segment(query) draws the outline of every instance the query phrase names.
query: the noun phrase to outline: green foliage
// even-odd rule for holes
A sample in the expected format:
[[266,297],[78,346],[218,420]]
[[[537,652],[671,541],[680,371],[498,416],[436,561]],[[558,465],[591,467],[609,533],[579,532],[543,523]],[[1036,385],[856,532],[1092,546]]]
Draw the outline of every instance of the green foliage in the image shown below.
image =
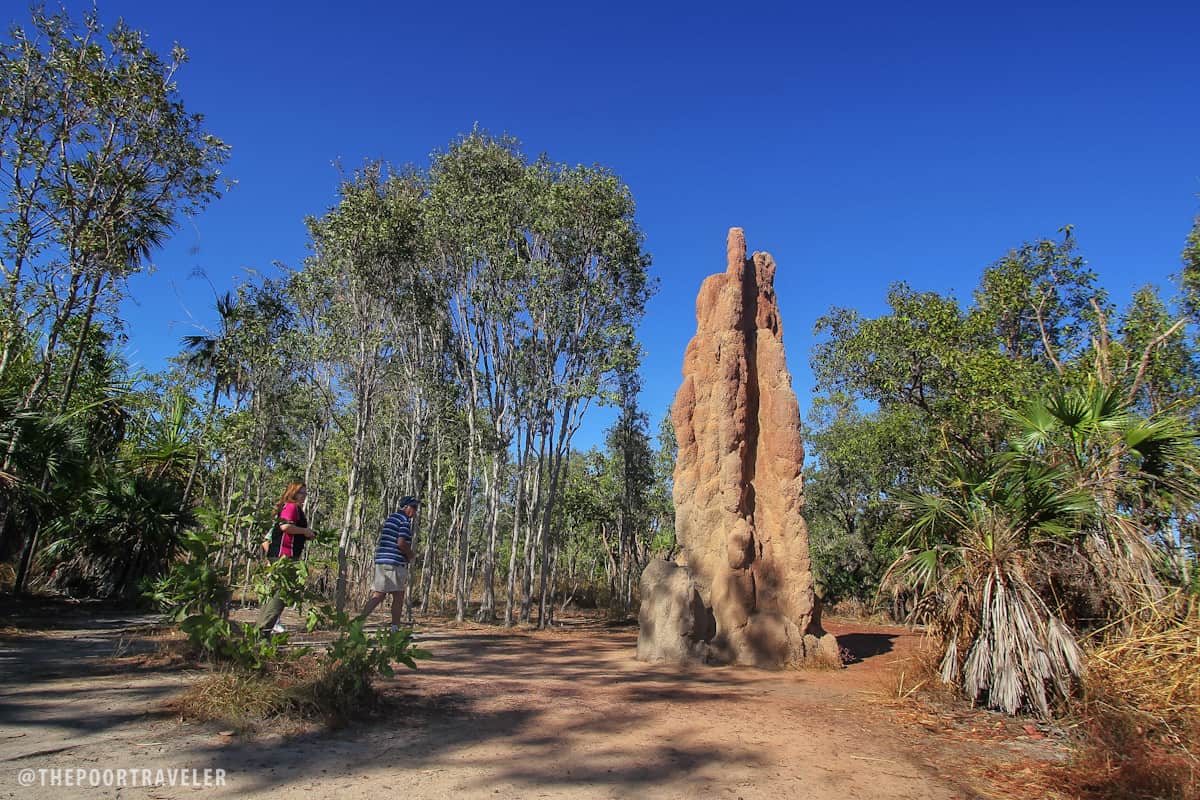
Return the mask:
[[[571,453],[558,517],[566,531],[562,548],[574,583],[607,581],[603,595],[607,597],[610,611],[618,615],[627,612],[634,596],[632,591],[649,558],[670,553],[675,545],[670,483],[674,462],[673,451],[668,459],[653,448],[646,426],[647,418],[632,401],[631,384],[627,381],[622,413],[606,433],[606,449],[583,454]],[[673,432],[668,422],[659,436],[663,449],[674,448]]]
[[105,32],[94,10],[77,22],[64,13],[48,15],[35,7],[30,28],[14,27],[0,51],[0,143],[7,165],[0,187],[6,199],[0,218],[0,249],[7,264],[19,264],[0,286],[0,313],[5,321],[0,378],[23,337],[47,333],[42,383],[51,369],[67,323],[81,314],[81,332],[86,335],[96,305],[120,288],[119,281],[142,268],[180,214],[195,212],[219,195],[220,166],[228,156],[229,147],[203,129],[201,117],[187,112],[179,99],[173,77],[186,60],[186,52],[177,45],[166,60],[145,46],[144,35],[120,22]]
[[[23,590],[46,534],[87,546],[99,564],[77,564],[69,571],[101,586],[92,591],[126,593],[142,575],[156,573],[175,545],[161,527],[187,523],[181,515],[168,522],[164,499],[175,490],[166,474],[126,475],[131,464],[112,465],[121,455],[128,417],[123,388],[129,368],[114,355],[123,344],[115,313],[128,277],[142,270],[182,215],[196,212],[219,195],[220,166],[228,156],[228,146],[205,131],[201,117],[186,111],[178,96],[173,76],[186,60],[186,51],[176,46],[165,59],[146,46],[144,35],[120,22],[106,32],[94,10],[77,20],[34,7],[29,27],[14,26],[0,51],[0,147],[5,167],[0,173],[0,258],[5,265],[0,301],[0,395],[19,399],[6,418],[8,439],[0,469],[12,491],[0,531],[0,556],[10,553],[14,531],[24,533],[16,589]],[[64,448],[65,459],[31,457],[41,436],[61,434],[71,417],[76,439],[86,440],[83,460],[73,448]],[[87,520],[78,497],[103,511],[106,519],[77,534],[64,522]],[[149,525],[148,540],[131,542],[135,526]],[[58,468],[69,463],[86,468],[67,478]],[[110,536],[98,529],[103,523],[120,529]],[[63,553],[50,553],[50,561],[62,567]]]
[[177,552],[180,531],[195,522],[191,508],[181,508],[181,487],[172,481],[129,472],[106,469],[95,477],[91,488],[46,525],[47,547],[40,553],[40,560],[56,569],[55,581],[60,585],[67,580],[79,581],[91,587],[88,593],[93,595],[132,597],[143,578],[153,578],[164,571]]
[[[1137,293],[1129,306],[1118,315],[1077,252],[1069,227],[1059,240],[1043,240],[1018,247],[984,271],[972,304],[963,308],[953,297],[918,292],[900,283],[888,293],[889,313],[870,320],[849,309],[832,309],[815,327],[827,338],[814,349],[813,364],[820,390],[810,422],[809,450],[814,459],[806,474],[807,515],[812,529],[815,564],[827,592],[840,599],[847,591],[865,600],[879,575],[877,554],[886,553],[896,532],[894,495],[931,489],[929,467],[952,455],[979,462],[1006,448],[1012,427],[1018,423],[1005,410],[1025,406],[1029,400],[1084,386],[1093,374],[1144,415],[1195,408],[1198,362],[1179,321],[1150,286]],[[1182,563],[1192,516],[1177,502],[1167,514],[1178,521],[1174,558]]]
[[242,625],[212,614],[200,613],[188,617],[180,622],[180,628],[202,655],[210,660],[230,664],[240,669],[261,671],[282,659],[293,660],[306,654],[306,649],[287,648],[288,638],[286,634],[276,634],[265,638],[251,626]]
[[256,574],[255,589],[261,602],[271,597],[279,597],[286,606],[301,606],[307,601],[318,599],[308,590],[309,565],[307,561],[285,557],[280,557],[274,561],[265,562]]
[[810,415],[811,432],[807,438],[808,448],[819,458],[805,470],[805,512],[815,575],[827,601],[832,602],[853,598],[865,601],[874,595],[885,570],[898,553],[893,540],[898,527],[892,496],[898,485],[911,485],[927,477],[924,471],[925,455],[935,450],[936,443],[922,413],[908,406],[895,406],[869,415],[859,410],[844,397],[817,401]]
[[243,626],[228,619],[229,588],[222,572],[212,563],[221,547],[221,540],[212,529],[203,529],[185,531],[182,540],[185,557],[175,562],[169,572],[146,587],[146,596],[171,618],[179,623],[189,642],[201,656],[210,660],[231,664],[243,669],[262,670],[285,654],[290,658],[299,657],[301,651],[284,649],[288,639],[285,633],[264,639],[252,626]]
[[1185,311],[1193,321],[1200,320],[1200,216],[1198,216],[1186,240],[1182,256],[1183,267],[1179,279],[1183,294],[1183,303]]
[[[186,557],[175,563],[170,572],[148,587],[147,596],[177,622],[201,656],[245,670],[263,671],[283,660],[293,660],[306,654],[308,649],[290,647],[287,633],[263,637],[255,628],[229,621],[227,611],[230,591],[222,573],[212,564],[222,545],[219,535],[208,529],[187,532],[182,539]],[[340,632],[322,658],[324,664],[318,696],[356,703],[369,691],[371,678],[376,675],[393,676],[392,661],[416,669],[415,659],[427,658],[429,654],[414,645],[411,631],[380,631],[369,637],[364,630],[364,621],[333,610],[329,605],[322,603],[311,606],[306,617],[309,632],[320,626],[331,627]],[[316,598],[306,587],[308,571],[304,561],[282,558],[266,566],[261,573],[260,594],[279,596],[289,605],[311,602]]]
[[212,560],[220,548],[220,542],[211,530],[203,528],[185,531],[181,538],[182,559],[177,561],[166,574],[147,585],[146,596],[172,620],[179,621],[197,614],[206,614],[223,617],[229,600],[229,589],[221,571],[214,567]]
[[365,620],[359,618],[351,619],[344,613],[335,613],[332,617],[333,627],[339,631],[339,636],[332,643],[325,657],[329,664],[365,681],[377,673],[389,678],[395,675],[390,664],[396,661],[412,669],[417,669],[416,660],[429,658],[428,652],[415,646],[411,629],[381,629],[368,636],[364,628]]
[[1058,240],[1041,240],[1015,249],[984,271],[971,305],[899,284],[888,292],[889,313],[870,320],[849,309],[832,309],[816,326],[826,337],[813,354],[821,394],[813,409],[806,494],[814,567],[828,599],[867,598],[880,585],[932,626],[944,644],[943,679],[960,686],[969,699],[1011,712],[1026,708],[1044,715],[1072,697],[1079,666],[1074,634],[1133,616],[1172,587],[1194,583],[1200,471],[1193,421],[1199,360],[1188,336],[1191,238],[1186,251],[1182,308],[1173,310],[1152,286],[1143,288],[1118,312],[1076,251],[1069,227]]

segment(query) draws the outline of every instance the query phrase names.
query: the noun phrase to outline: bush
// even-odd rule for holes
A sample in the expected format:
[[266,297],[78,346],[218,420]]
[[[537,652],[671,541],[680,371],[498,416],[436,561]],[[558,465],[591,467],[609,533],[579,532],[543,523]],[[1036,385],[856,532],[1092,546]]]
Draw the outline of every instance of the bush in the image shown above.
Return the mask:
[[[307,649],[297,652],[291,660],[280,659],[278,650],[270,650],[271,655],[252,668],[245,662],[231,659],[196,683],[172,705],[186,718],[203,721],[215,720],[239,729],[250,729],[276,718],[304,720],[321,719],[331,725],[341,725],[378,705],[378,696],[373,683],[377,676],[393,677],[392,663],[400,663],[415,670],[417,659],[428,658],[428,653],[415,647],[409,630],[390,631],[382,630],[369,635],[363,630],[363,621],[335,615],[332,622],[341,632],[324,655],[316,656]],[[286,635],[272,637],[278,644]],[[259,652],[269,652],[265,645]]]
[[229,595],[229,589],[223,575],[211,562],[221,546],[214,534],[206,530],[189,530],[183,534],[181,542],[184,557],[172,564],[167,573],[144,587],[144,595],[153,602],[175,622],[197,614],[209,614],[225,617]]
[[343,613],[332,615],[332,621],[339,634],[323,657],[321,673],[313,687],[312,696],[314,704],[328,720],[335,721],[349,718],[355,711],[372,707],[377,699],[371,681],[378,675],[393,677],[392,661],[401,663],[411,669],[417,669],[416,659],[428,658],[429,654],[414,645],[411,629],[379,630],[368,636],[364,628],[365,620],[360,618],[351,620]]
[[220,547],[217,537],[208,530],[185,531],[181,544],[187,556],[172,565],[169,571],[146,588],[145,595],[162,609],[170,619],[179,623],[196,655],[213,662],[227,662],[248,669],[261,670],[268,663],[281,657],[287,636],[260,637],[257,631],[228,619],[229,588],[223,575],[213,564],[213,557]]
[[[342,721],[376,702],[371,680],[378,675],[393,676],[392,662],[416,669],[416,660],[429,656],[413,644],[411,630],[379,631],[368,637],[362,619],[353,619],[323,603],[310,606],[306,621],[308,631],[325,626],[339,633],[304,682],[294,683],[295,662],[309,654],[309,648],[290,648],[287,633],[264,637],[254,628],[228,620],[229,589],[222,574],[212,564],[220,545],[216,535],[202,529],[184,535],[186,558],[175,563],[169,572],[147,589],[147,593],[179,626],[198,655],[223,668],[189,691],[181,703],[195,718],[228,720],[239,726],[244,719],[261,720],[279,714],[320,715],[333,722]],[[288,605],[302,605],[320,599],[307,588],[308,564],[283,557],[260,570],[256,586],[261,597],[278,596]]]

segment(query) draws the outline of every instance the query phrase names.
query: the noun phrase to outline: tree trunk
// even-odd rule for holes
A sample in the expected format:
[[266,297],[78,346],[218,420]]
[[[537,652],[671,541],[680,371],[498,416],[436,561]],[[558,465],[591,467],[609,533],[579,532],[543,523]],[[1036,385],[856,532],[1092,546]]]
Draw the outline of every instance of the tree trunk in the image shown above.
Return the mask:
[[479,622],[493,622],[495,615],[495,592],[494,581],[502,468],[504,452],[500,451],[494,454],[488,483],[487,532],[487,542],[483,560],[483,592],[481,604],[477,618]]
[[519,534],[523,527],[523,516],[526,509],[526,499],[528,460],[532,447],[533,430],[530,426],[526,431],[523,442],[519,442],[516,468],[517,482],[517,495],[515,503],[509,562],[509,571],[507,583],[505,616],[504,623],[507,628],[515,624],[514,613],[516,597]]

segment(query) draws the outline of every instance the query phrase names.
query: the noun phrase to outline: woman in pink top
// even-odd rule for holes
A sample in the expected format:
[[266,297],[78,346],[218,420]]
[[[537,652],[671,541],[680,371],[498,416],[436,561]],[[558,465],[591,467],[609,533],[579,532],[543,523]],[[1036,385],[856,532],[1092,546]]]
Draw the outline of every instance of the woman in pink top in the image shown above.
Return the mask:
[[[316,534],[308,525],[303,507],[307,494],[306,484],[295,482],[288,485],[278,503],[277,523],[273,526],[271,536],[263,542],[263,549],[269,559],[283,557],[295,559],[300,558],[307,540],[314,538]],[[281,633],[284,629],[278,622],[284,608],[283,600],[276,596],[271,598],[261,607],[256,626],[262,634]]]

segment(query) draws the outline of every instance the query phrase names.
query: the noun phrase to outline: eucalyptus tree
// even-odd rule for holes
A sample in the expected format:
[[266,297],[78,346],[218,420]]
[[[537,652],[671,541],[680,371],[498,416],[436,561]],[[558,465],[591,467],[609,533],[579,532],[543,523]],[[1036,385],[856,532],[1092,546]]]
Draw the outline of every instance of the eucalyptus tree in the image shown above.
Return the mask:
[[1179,275],[1179,283],[1183,292],[1182,304],[1184,311],[1193,321],[1200,320],[1200,216],[1196,216],[1193,226],[1186,239],[1184,248],[1181,255],[1182,269]]
[[1003,440],[1004,426],[1000,412],[1046,384],[1064,385],[1072,376],[1063,374],[1089,349],[1103,314],[1111,312],[1107,297],[1077,252],[1071,229],[1064,228],[1061,241],[1045,239],[1018,247],[984,270],[972,304],[965,307],[952,295],[916,291],[903,282],[891,286],[886,297],[891,312],[871,320],[850,309],[834,308],[815,323],[815,333],[827,337],[814,348],[812,362],[820,392],[865,399],[882,407],[905,406],[915,408],[938,427],[943,440],[964,447],[978,457]]
[[344,609],[347,595],[348,549],[360,538],[368,452],[372,423],[384,383],[384,372],[390,359],[412,357],[392,320],[411,311],[411,275],[416,269],[416,243],[421,184],[411,175],[392,175],[382,164],[369,164],[340,185],[338,204],[322,217],[307,220],[313,253],[290,286],[298,302],[310,309],[321,309],[315,316],[327,351],[332,357],[337,392],[345,396],[349,411],[345,423],[337,426],[347,445],[346,494],[338,541],[337,608]]
[[[617,367],[637,362],[632,333],[650,290],[631,196],[620,180],[603,168],[568,168],[543,158],[527,164],[515,140],[474,131],[434,157],[423,217],[430,257],[450,308],[453,361],[464,395],[469,441],[467,475],[485,487],[482,617],[494,614],[494,579],[500,508],[510,447],[518,469],[507,617],[511,621],[518,546],[515,539],[524,533],[522,618],[528,618],[535,558],[540,562],[543,597],[548,586],[549,538],[562,462],[588,403],[608,392]],[[458,614],[466,613],[467,523],[473,516],[468,506],[458,533]]]
[[578,595],[584,579],[588,579],[587,593],[599,601],[601,580],[606,583],[609,605],[614,608],[621,595],[619,584],[619,554],[613,543],[617,519],[619,490],[606,453],[594,448],[586,453],[571,451],[564,469],[563,486],[557,514],[563,533],[561,545],[567,564],[567,577],[571,587],[569,595]]
[[405,594],[405,602],[410,606],[420,594],[416,589],[428,576],[443,514],[444,481],[441,474],[448,461],[441,451],[444,446],[454,447],[455,437],[443,435],[445,420],[461,400],[461,392],[447,363],[445,320],[433,307],[420,302],[413,314],[405,318],[397,337],[405,339],[401,356],[389,360],[383,375],[385,387],[377,407],[372,433],[372,447],[378,475],[378,509],[381,517],[395,510],[400,497],[408,494],[421,495],[422,503],[414,523],[417,536],[423,547],[410,562],[412,591]]
[[651,507],[654,518],[654,538],[651,545],[653,551],[670,559],[677,546],[674,524],[673,483],[678,446],[673,423],[668,409],[661,420],[655,439],[657,443],[654,459],[654,486],[651,497]]
[[533,408],[546,444],[547,488],[536,519],[540,558],[539,625],[548,624],[550,534],[563,463],[586,409],[595,398],[613,398],[617,376],[633,373],[639,354],[634,332],[654,287],[647,274],[650,260],[642,250],[643,236],[635,220],[633,198],[627,186],[605,167],[564,166],[542,158],[530,167],[536,204],[532,227],[527,238],[533,277],[526,299],[532,334],[526,347],[531,356],[531,373],[546,378],[537,387]]
[[[519,617],[527,621],[529,614],[529,604],[532,594],[531,583],[536,510],[540,508],[543,468],[545,460],[548,419],[539,400],[543,393],[539,388],[548,378],[535,373],[530,351],[524,349],[520,355],[520,378],[514,400],[516,408],[514,513],[513,518],[513,532],[509,555],[504,622],[511,627]],[[518,586],[523,600],[519,612],[517,608]]]
[[628,611],[632,603],[633,585],[647,561],[652,529],[651,507],[655,476],[654,455],[648,432],[648,416],[636,405],[640,382],[635,374],[622,374],[619,380],[620,415],[606,434],[607,455],[607,470],[611,473],[616,490],[613,504],[616,515],[616,561],[617,566],[614,597],[614,609],[620,612]]
[[228,385],[235,399],[235,407],[245,408],[252,422],[251,435],[242,446],[251,450],[252,473],[243,490],[256,508],[262,505],[263,477],[270,461],[283,461],[294,473],[301,441],[294,431],[297,406],[303,405],[303,398],[296,388],[297,357],[288,347],[290,326],[294,311],[282,281],[270,279],[245,280],[237,286],[234,323],[228,332],[228,357],[233,367],[233,382]]
[[[512,397],[517,367],[517,353],[527,337],[521,305],[527,292],[529,262],[522,245],[532,212],[531,186],[517,141],[509,137],[496,138],[477,130],[451,144],[447,150],[434,156],[423,217],[431,255],[447,301],[457,379],[464,389],[469,440],[467,474],[472,481],[486,457],[490,470],[487,483],[485,523],[487,531],[481,618],[491,619],[494,614],[494,581],[497,525],[503,463],[500,453],[508,446],[512,433]],[[460,620],[467,610],[467,522],[472,515],[468,504],[459,533],[456,612]]]
[[1125,387],[1127,400],[1136,404],[1143,413],[1152,414],[1169,410],[1190,413],[1196,420],[1198,390],[1200,386],[1200,366],[1193,343],[1186,334],[1186,324],[1195,321],[1185,304],[1183,309],[1172,309],[1160,296],[1156,287],[1146,285],[1136,292],[1128,305],[1117,317],[1110,335],[1106,330],[1095,342],[1095,357],[1106,371],[1110,382]]
[[228,147],[203,129],[203,118],[184,110],[173,77],[187,59],[186,51],[176,45],[166,61],[146,46],[144,35],[120,22],[106,33],[93,10],[78,25],[64,13],[49,15],[35,8],[30,30],[15,26],[0,53],[0,192],[0,253],[4,272],[0,288],[0,312],[5,322],[0,348],[0,378],[8,367],[14,352],[32,337],[42,341],[42,367],[27,395],[35,405],[46,388],[51,368],[63,344],[64,327],[77,313],[88,315],[132,273],[139,271],[180,215],[194,212],[219,195],[220,165],[227,159]]

